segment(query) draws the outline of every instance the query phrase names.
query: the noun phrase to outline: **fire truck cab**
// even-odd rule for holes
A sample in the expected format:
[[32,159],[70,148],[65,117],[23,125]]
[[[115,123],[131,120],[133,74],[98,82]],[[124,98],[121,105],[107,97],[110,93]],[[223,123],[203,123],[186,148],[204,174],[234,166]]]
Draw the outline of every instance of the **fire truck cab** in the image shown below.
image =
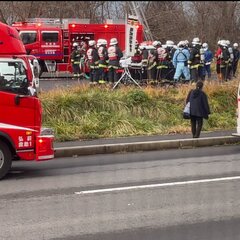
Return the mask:
[[[61,19],[49,19],[41,18],[39,19],[29,19],[25,22],[16,22],[11,25],[19,31],[19,34],[25,46],[27,53],[35,56],[38,58],[41,68],[41,72],[72,72],[72,68],[71,64],[70,55],[73,49],[72,45],[76,41],[80,47],[83,43],[87,51],[88,45],[88,41],[91,40],[106,39],[109,44],[111,38],[117,38],[119,43],[120,48],[124,51],[125,49],[125,25],[124,21],[118,22],[114,22],[111,20],[106,20],[106,23],[102,24],[91,24],[89,19]],[[143,30],[142,25],[138,25],[137,38],[138,42],[143,42]]]
[[39,67],[37,59],[34,56],[28,55],[16,29],[0,22],[0,108],[0,180],[10,171],[13,160],[34,160],[38,161],[50,159],[54,157],[53,141],[54,137],[52,131],[49,129],[44,129],[41,127],[42,119],[42,110],[41,103],[37,95],[38,82],[37,81],[39,73]]

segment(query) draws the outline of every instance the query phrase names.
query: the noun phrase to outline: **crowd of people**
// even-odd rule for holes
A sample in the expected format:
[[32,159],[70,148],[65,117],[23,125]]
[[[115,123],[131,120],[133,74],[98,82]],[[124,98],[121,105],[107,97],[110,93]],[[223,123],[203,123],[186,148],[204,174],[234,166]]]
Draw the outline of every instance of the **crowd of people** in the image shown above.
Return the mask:
[[[146,80],[151,83],[158,83],[164,80],[168,80],[175,85],[180,81],[189,82],[196,82],[199,80],[211,79],[212,75],[212,64],[215,64],[218,82],[228,81],[236,76],[238,63],[240,55],[237,42],[231,45],[229,40],[218,40],[216,52],[214,52],[209,49],[208,43],[202,43],[198,37],[195,37],[190,44],[187,40],[180,41],[176,46],[170,39],[164,45],[159,41],[153,41],[151,45],[148,45],[144,42],[140,44],[136,41],[135,46],[135,54],[131,58],[131,63],[129,67],[132,77],[136,80]],[[89,80],[91,84],[95,84],[108,83],[113,84],[118,81],[122,73],[121,60],[123,53],[119,46],[117,38],[112,38],[108,44],[105,39],[91,40],[87,44],[83,43],[79,47],[78,43],[73,43],[73,50],[71,54],[71,61],[75,78],[79,78],[85,72],[84,67],[87,65],[89,72]],[[139,71],[139,65],[141,68],[140,72],[135,70],[136,63]]]

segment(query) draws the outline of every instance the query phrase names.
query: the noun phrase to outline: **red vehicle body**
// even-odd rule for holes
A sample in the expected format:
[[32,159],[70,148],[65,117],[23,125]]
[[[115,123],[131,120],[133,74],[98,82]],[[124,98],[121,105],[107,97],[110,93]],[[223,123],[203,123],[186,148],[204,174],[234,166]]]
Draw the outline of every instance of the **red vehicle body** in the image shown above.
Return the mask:
[[38,63],[34,56],[28,55],[16,29],[0,22],[0,107],[0,179],[4,177],[9,171],[13,160],[34,160],[38,161],[51,159],[54,158],[54,154],[53,143],[54,137],[50,129],[44,129],[41,127],[42,119],[42,110],[41,103],[34,90],[39,72]]
[[[64,24],[57,23],[57,19],[37,19],[27,22],[17,22],[12,24],[19,32],[21,38],[26,48],[27,53],[36,56],[39,60],[40,65],[43,72],[57,71],[60,72],[72,72],[72,68],[70,59],[70,55],[72,51],[72,45],[74,41],[79,43],[83,41],[87,44],[89,40],[106,39],[109,44],[111,38],[117,38],[119,43],[120,48],[124,51],[125,49],[125,30],[126,26],[125,23],[121,23],[116,24],[108,22],[104,24],[95,24],[85,23],[80,19],[63,19]],[[143,41],[143,30],[142,25],[138,25],[137,36],[138,43]]]

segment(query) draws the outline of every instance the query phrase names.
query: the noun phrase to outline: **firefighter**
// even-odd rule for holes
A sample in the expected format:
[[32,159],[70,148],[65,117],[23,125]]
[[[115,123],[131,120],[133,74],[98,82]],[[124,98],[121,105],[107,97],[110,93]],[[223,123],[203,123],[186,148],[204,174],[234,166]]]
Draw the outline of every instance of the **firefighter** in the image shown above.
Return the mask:
[[154,83],[156,82],[157,72],[157,57],[158,59],[157,53],[157,49],[156,51],[157,46],[161,44],[159,41],[154,41],[152,44],[154,48],[149,51],[148,58],[148,69],[147,67],[148,73],[148,78],[150,81],[150,83]]
[[107,41],[104,39],[99,39],[98,42],[99,47],[98,47],[99,65],[99,83],[102,84],[106,83],[108,79],[107,78],[107,62],[108,58],[107,45]]
[[95,46],[96,45],[96,41],[94,40],[90,40],[88,44],[89,45],[89,49],[87,51],[87,55],[88,65],[90,69],[90,84],[97,84],[98,82],[98,73],[99,65],[98,67],[99,61],[99,59],[98,52]]
[[230,54],[228,49],[228,45],[226,41],[227,40],[222,40],[220,44],[220,45],[222,52],[221,56],[220,57],[221,60],[220,65],[220,71],[222,75],[222,79],[223,81],[227,81],[228,79],[228,69],[230,58]]
[[142,43],[140,47],[142,55],[142,59],[141,63],[142,67],[142,79],[146,80],[147,78],[147,73],[148,57],[148,52],[146,43]]
[[216,69],[218,81],[220,84],[222,81],[222,75],[220,65],[221,65],[221,61],[222,51],[221,44],[222,40],[219,40],[218,43],[218,47],[216,51],[214,56],[216,60]]
[[[135,44],[135,49],[134,56],[131,57],[131,64],[132,62],[134,66],[135,63],[140,64],[142,61],[142,52],[139,45],[138,41],[136,39]],[[142,78],[142,71],[138,69],[140,67],[133,67],[132,65],[132,69],[131,67],[130,72],[133,78],[133,79],[137,80],[135,79],[141,80]]]
[[204,51],[201,47],[201,43],[199,39],[200,38],[194,38],[192,42],[192,46],[190,50],[190,56],[188,62],[190,70],[191,79],[193,82],[197,82],[200,76],[201,80],[204,80],[203,70],[204,60]]
[[234,57],[233,64],[233,77],[236,77],[237,67],[238,67],[238,63],[240,56],[240,52],[238,48],[238,43],[234,43],[233,46],[233,53]]
[[80,62],[82,55],[81,57],[81,53],[78,47],[78,43],[74,42],[73,45],[73,50],[70,57],[71,59],[71,60],[74,76],[73,80],[74,79],[79,78],[80,76]]
[[227,70],[227,80],[231,80],[233,71],[232,68],[233,63],[234,59],[233,49],[230,44],[230,41],[228,40],[226,40],[226,42],[229,54],[229,60]]
[[79,48],[80,50],[81,55],[80,64],[80,71],[83,72],[79,75],[81,75],[87,79],[89,79],[89,77],[86,73],[85,63],[86,59],[87,45],[88,44],[84,41],[81,41],[80,44]]
[[118,69],[120,68],[120,64],[119,62],[120,60],[123,56],[122,50],[121,50],[118,45],[118,41],[116,38],[112,38],[111,37],[110,42],[108,49],[108,56],[109,60],[108,65],[108,73],[109,81],[112,85],[113,84],[119,80],[120,76]]
[[160,41],[159,42],[156,48],[157,52],[157,80],[161,80],[160,81],[164,78],[165,78],[165,77],[167,70],[168,66],[167,65],[167,53],[163,46],[162,45]]
[[170,40],[167,40],[166,43],[166,48],[165,48],[167,56],[166,57],[166,66],[167,64],[166,75],[164,77],[168,80],[172,81],[174,79],[173,76],[174,78],[175,69],[173,65],[172,61],[174,54],[175,50],[174,46],[174,42]]

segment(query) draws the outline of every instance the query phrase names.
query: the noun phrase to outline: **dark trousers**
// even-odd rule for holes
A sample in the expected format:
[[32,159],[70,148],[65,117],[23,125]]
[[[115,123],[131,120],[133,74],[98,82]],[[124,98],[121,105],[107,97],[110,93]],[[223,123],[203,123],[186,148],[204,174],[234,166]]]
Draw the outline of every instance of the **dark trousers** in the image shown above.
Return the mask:
[[80,74],[80,69],[79,62],[78,64],[74,64],[72,65],[73,69],[73,73],[76,74]]
[[235,61],[234,63],[233,61],[233,67],[232,65],[233,71],[233,76],[235,76],[237,70],[238,62],[239,61]]
[[99,72],[99,78],[98,76],[99,80],[102,80],[107,81],[108,78],[107,77],[108,74],[107,73],[106,68],[99,67],[98,74]]
[[198,76],[199,78],[198,73],[198,68],[192,68],[194,69],[190,69],[190,71],[191,81],[196,82],[198,81]]
[[210,77],[211,79],[211,65],[209,64],[210,65],[205,65],[203,68],[203,75],[206,76],[207,75],[209,80]]
[[90,74],[89,72],[90,78],[90,82],[98,82],[98,77],[99,73],[98,75],[98,69],[91,69],[90,67]]
[[191,129],[193,137],[194,138],[199,138],[202,128],[203,124],[203,117],[201,117],[191,116]]
[[157,70],[156,66],[155,66],[150,69],[148,69],[148,79],[151,80],[156,80]]
[[120,77],[120,75],[117,71],[117,68],[119,67],[109,67],[108,70],[108,78],[110,83],[113,83],[118,81]]

